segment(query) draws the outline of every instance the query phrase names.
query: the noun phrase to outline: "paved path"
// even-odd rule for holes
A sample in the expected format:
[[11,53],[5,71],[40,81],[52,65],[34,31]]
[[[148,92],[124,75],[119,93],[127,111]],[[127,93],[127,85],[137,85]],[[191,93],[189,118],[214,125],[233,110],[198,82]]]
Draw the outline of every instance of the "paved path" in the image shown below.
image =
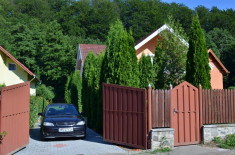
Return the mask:
[[97,155],[104,154],[126,154],[126,151],[117,146],[106,143],[102,140],[102,137],[93,131],[91,129],[87,128],[87,136],[85,140],[78,139],[72,138],[55,139],[44,141],[40,141],[40,129],[41,128],[37,127],[35,128],[30,130],[30,136],[29,145],[25,148],[14,154],[17,155],[94,155],[99,154]]

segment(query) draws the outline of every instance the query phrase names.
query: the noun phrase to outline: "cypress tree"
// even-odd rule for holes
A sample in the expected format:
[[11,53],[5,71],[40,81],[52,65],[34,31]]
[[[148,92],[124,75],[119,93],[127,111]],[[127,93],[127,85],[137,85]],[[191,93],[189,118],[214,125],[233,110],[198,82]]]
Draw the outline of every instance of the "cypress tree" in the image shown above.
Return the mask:
[[71,102],[71,89],[70,91],[71,87],[71,81],[72,73],[69,77],[68,75],[67,81],[65,87],[65,95],[64,93],[65,98],[65,102],[70,104]]
[[189,42],[189,50],[187,54],[186,71],[186,80],[195,86],[198,87],[199,84],[201,84],[203,88],[211,88],[210,79],[210,74],[209,59],[204,36],[200,24],[198,17],[199,16],[197,16],[193,18],[191,27],[190,31]]
[[109,83],[137,87],[139,87],[139,74],[136,55],[136,52],[134,48],[134,40],[131,34],[131,32],[129,33],[124,29],[123,25],[119,19],[115,24],[111,26],[108,36],[107,41],[107,45],[103,64],[102,69],[103,78],[102,81]]
[[79,72],[78,70],[74,72],[71,78],[70,90],[71,96],[71,103],[75,105],[80,113],[82,111],[81,96],[82,82],[81,78],[80,71]]
[[140,88],[147,88],[149,83],[150,85],[151,83],[151,87],[154,89],[155,72],[153,65],[151,61],[151,57],[149,56],[142,55],[141,59],[139,61],[139,67],[140,77],[139,75],[140,79]]
[[95,114],[96,108],[94,97],[94,86],[95,68],[96,58],[94,52],[91,52],[87,55],[83,69],[83,73],[82,78],[83,79],[82,86],[83,84],[82,91],[82,104],[84,108],[84,112],[85,112],[88,118],[88,126],[90,127],[94,127],[94,120],[96,116]]
[[94,83],[95,95],[96,109],[94,115],[98,116],[96,118],[95,124],[96,126],[96,131],[100,133],[102,133],[103,123],[103,114],[102,94],[102,90],[101,73],[101,67],[103,62],[104,56],[104,52],[103,54],[102,52],[98,54],[96,59],[95,72]]

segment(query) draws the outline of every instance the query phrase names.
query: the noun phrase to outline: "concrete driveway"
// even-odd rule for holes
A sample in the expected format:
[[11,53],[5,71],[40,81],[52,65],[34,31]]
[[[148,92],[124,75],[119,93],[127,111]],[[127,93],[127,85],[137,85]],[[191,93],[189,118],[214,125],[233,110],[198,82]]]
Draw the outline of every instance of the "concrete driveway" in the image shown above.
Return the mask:
[[102,137],[93,131],[91,129],[87,128],[87,136],[85,140],[78,139],[72,138],[65,138],[55,139],[44,141],[40,141],[40,126],[39,128],[37,124],[37,128],[31,129],[30,134],[30,138],[29,143],[26,148],[23,149],[14,154],[17,155],[81,155],[112,154],[126,154],[127,152],[119,147],[115,145],[110,144],[103,141]]

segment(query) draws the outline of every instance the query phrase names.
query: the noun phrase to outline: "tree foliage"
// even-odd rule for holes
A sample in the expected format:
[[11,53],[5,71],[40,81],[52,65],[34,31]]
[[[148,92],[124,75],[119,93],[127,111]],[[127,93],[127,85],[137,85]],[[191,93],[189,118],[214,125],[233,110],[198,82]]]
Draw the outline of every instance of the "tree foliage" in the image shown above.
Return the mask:
[[48,86],[48,87],[44,84],[39,85],[36,89],[36,95],[39,96],[40,96],[47,100],[51,101],[55,96],[53,87]]
[[[0,7],[0,44],[3,47],[40,78],[47,86],[51,86],[55,88],[55,101],[63,102],[64,96],[64,86],[69,75],[74,71],[75,61],[77,53],[78,44],[84,43],[91,44],[104,44],[107,40],[108,33],[110,25],[114,24],[117,19],[120,19],[127,30],[132,30],[134,40],[137,41],[149,33],[157,29],[165,23],[168,15],[171,15],[173,19],[181,24],[186,33],[189,33],[193,14],[198,13],[201,25],[210,41],[207,40],[208,48],[211,48],[219,58],[221,54],[221,60],[227,68],[231,68],[233,64],[228,63],[224,55],[232,43],[227,41],[235,37],[235,11],[231,9],[221,10],[215,7],[211,8],[200,6],[193,10],[182,4],[172,3],[170,4],[162,2],[159,0],[112,0],[44,0],[1,0]],[[215,30],[217,27],[220,31]],[[230,83],[228,80],[226,83]]]
[[[154,66],[156,74],[155,88],[167,89],[171,83],[174,87],[175,86],[179,84],[185,79],[186,61],[186,57],[188,48],[187,42],[187,37],[181,25],[179,22],[175,22],[172,18],[173,17],[168,17],[168,25],[171,30],[166,30],[162,32],[159,36],[161,37],[157,39],[158,44],[155,50]],[[172,31],[172,33],[170,32],[168,31]]]
[[82,79],[83,79],[82,88],[82,103],[84,108],[84,112],[85,112],[88,118],[88,126],[90,127],[94,127],[94,123],[95,115],[94,113],[96,109],[96,108],[92,106],[96,106],[96,102],[94,99],[95,90],[94,89],[95,69],[96,57],[94,53],[95,52],[92,52],[88,53],[86,58],[83,70]]
[[151,86],[153,90],[155,87],[155,77],[156,75],[154,67],[152,63],[151,57],[149,56],[142,55],[142,56],[139,61],[139,68],[140,76],[139,74],[140,82],[140,88],[147,88],[150,83]]
[[199,84],[201,84],[203,88],[211,88],[210,79],[210,75],[209,58],[206,46],[205,38],[202,31],[199,21],[198,16],[197,16],[193,18],[191,29],[189,37],[189,50],[187,55],[186,72],[186,80],[195,86],[198,87]]
[[139,87],[139,72],[137,62],[136,52],[134,48],[134,40],[131,32],[129,33],[125,30],[120,20],[118,20],[115,24],[111,26],[108,36],[107,43],[102,72],[103,72],[103,81],[107,83],[117,84],[136,87]]
[[83,109],[82,104],[82,81],[80,73],[80,71],[76,70],[78,71],[76,71],[69,76],[68,75],[67,81],[65,85],[65,95],[64,93],[65,98],[65,102],[70,104],[74,104],[76,108],[77,108],[79,112],[82,112]]

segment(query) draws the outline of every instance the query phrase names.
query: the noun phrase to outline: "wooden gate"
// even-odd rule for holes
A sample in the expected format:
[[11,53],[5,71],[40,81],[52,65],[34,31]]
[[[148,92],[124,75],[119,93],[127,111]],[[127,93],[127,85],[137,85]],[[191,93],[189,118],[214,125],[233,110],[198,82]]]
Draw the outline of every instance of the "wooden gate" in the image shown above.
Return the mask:
[[134,147],[136,148],[147,149],[147,105],[146,100],[147,102],[146,90],[144,89],[135,88],[110,84],[103,84],[103,136],[104,140],[113,143]]
[[200,141],[200,135],[199,114],[199,103],[198,92],[198,88],[197,88],[185,81],[171,90],[171,109],[170,113],[171,117],[171,128],[174,128],[174,142],[175,146],[184,145],[194,144],[198,144]]
[[7,133],[6,137],[3,138],[2,144],[0,144],[0,155],[11,154],[26,146],[29,142],[29,118],[30,96],[30,82],[25,82],[27,83],[16,84],[18,85],[12,85],[7,87],[3,87],[1,90],[0,103],[0,134],[4,131],[8,132]]

